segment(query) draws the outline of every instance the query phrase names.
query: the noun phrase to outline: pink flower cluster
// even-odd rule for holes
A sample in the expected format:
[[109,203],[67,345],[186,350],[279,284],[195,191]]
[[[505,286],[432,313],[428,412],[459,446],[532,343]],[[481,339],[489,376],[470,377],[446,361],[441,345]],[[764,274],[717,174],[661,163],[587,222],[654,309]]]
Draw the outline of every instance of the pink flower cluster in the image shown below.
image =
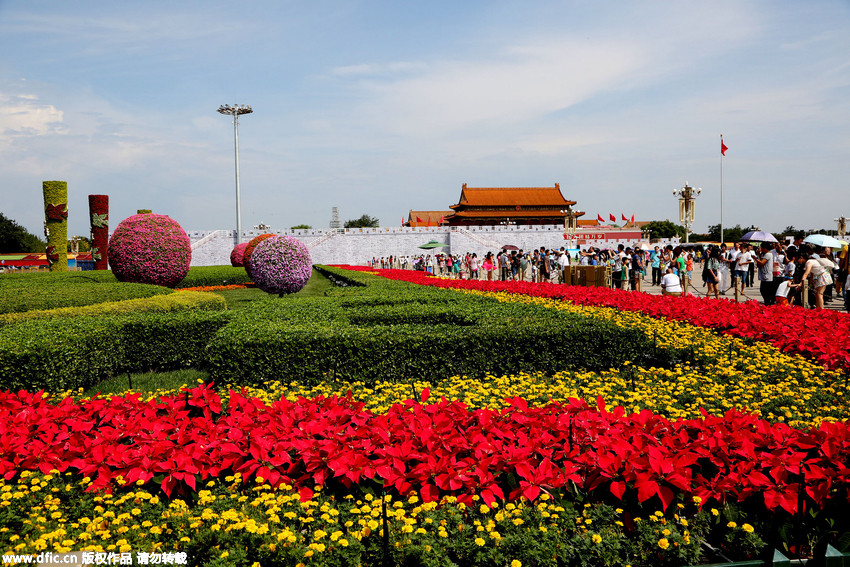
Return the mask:
[[243,259],[245,251],[248,246],[249,242],[243,242],[235,246],[231,252],[230,257],[231,265],[234,267],[243,267]]
[[191,246],[188,236],[178,223],[166,215],[150,214],[138,214],[129,217],[120,223],[110,239],[108,247],[108,256],[110,267],[118,280],[124,282],[144,283],[172,287],[181,282],[189,270],[191,259]]
[[312,263],[308,249],[301,241],[289,236],[274,236],[261,241],[254,249],[250,261],[250,274],[256,286],[267,293],[286,294],[297,292],[306,285],[312,274]]

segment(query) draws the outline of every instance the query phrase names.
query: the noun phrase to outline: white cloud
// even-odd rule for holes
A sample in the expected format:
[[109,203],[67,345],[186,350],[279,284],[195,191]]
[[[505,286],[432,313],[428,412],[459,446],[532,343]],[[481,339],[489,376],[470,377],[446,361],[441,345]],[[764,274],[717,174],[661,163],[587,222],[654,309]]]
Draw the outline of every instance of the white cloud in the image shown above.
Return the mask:
[[67,132],[67,128],[63,122],[64,113],[52,105],[40,103],[37,95],[27,94],[13,96],[0,94],[0,140],[6,137],[16,135],[37,135],[62,134]]

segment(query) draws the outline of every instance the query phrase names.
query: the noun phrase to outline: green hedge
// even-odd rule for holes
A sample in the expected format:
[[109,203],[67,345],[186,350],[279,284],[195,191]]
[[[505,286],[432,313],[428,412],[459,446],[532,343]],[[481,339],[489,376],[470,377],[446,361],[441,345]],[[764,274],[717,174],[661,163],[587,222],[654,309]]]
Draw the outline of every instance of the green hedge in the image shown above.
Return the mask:
[[[51,272],[6,274],[0,276],[0,313],[18,313],[35,310],[45,310],[66,307],[74,307],[170,294],[173,290],[154,285],[118,282],[111,271]],[[182,288],[249,283],[250,279],[244,269],[230,266],[193,267],[178,287]]]
[[453,375],[482,376],[488,373],[498,375],[529,371],[553,372],[570,369],[602,370],[639,358],[653,347],[643,332],[619,327],[609,322],[522,303],[505,303],[489,298],[391,281],[363,274],[356,278],[368,286],[334,290],[323,298],[294,298],[284,303],[275,298],[259,301],[234,315],[230,323],[219,331],[206,350],[207,368],[215,381],[255,385],[267,380],[318,382],[329,377],[373,383],[377,380],[437,380]]
[[89,387],[110,376],[123,372],[149,370],[167,370],[199,366],[204,347],[228,320],[230,313],[221,311],[185,311],[89,317],[37,319],[0,327],[0,388],[57,391]]
[[167,312],[193,310],[212,311],[223,311],[227,308],[225,299],[218,295],[204,292],[184,291],[177,291],[173,293],[149,297],[101,303],[77,307],[66,307],[44,310],[38,310],[0,314],[0,325],[9,324],[32,319],[89,316],[116,315],[138,312]]
[[0,313],[17,313],[35,310],[44,310],[65,307],[75,307],[108,302],[170,294],[173,290],[153,285],[143,284],[119,283],[110,271],[90,271],[88,272],[59,272],[5,275],[0,277]]

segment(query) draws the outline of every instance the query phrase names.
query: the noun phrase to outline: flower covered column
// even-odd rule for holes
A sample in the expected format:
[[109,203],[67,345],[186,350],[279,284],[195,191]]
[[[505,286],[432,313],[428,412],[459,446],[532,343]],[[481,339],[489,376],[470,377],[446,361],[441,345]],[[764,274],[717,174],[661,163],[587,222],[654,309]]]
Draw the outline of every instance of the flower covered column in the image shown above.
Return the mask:
[[91,251],[95,270],[108,270],[108,265],[107,249],[108,245],[108,206],[109,200],[108,195],[88,195],[91,230],[92,246]]
[[67,203],[67,181],[43,181],[43,191],[45,214],[44,230],[47,243],[46,255],[50,271],[67,271],[67,220],[68,216]]

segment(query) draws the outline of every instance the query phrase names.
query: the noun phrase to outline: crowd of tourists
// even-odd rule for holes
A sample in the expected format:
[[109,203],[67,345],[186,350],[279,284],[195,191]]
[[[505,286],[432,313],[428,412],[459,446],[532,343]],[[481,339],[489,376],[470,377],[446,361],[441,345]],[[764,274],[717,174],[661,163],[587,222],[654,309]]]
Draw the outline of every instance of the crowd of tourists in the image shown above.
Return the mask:
[[529,252],[505,249],[479,257],[476,253],[444,254],[372,258],[372,267],[423,270],[446,278],[564,283],[566,269],[572,265],[611,267],[611,285],[616,288],[642,291],[644,286],[660,288],[664,295],[682,295],[687,287],[689,293],[717,298],[737,292],[746,300],[759,293],[765,305],[784,304],[803,305],[805,289],[808,294],[804,302],[820,310],[831,300],[844,300],[846,309],[850,312],[850,296],[846,292],[849,256],[846,246],[841,250],[812,246],[798,238],[792,244],[757,242],[738,242],[729,247],[725,244],[719,245],[629,247],[621,244],[615,249],[589,248],[578,250],[540,248]]
[[379,258],[373,258],[371,263],[372,267],[423,270],[439,276],[463,279],[475,279],[495,281],[526,281],[563,283],[563,275],[565,268],[574,263],[568,250],[562,247],[558,249],[542,248],[529,252],[519,249],[510,250],[506,248],[497,253],[489,252],[480,257],[475,253],[468,253],[460,255],[443,254]]

